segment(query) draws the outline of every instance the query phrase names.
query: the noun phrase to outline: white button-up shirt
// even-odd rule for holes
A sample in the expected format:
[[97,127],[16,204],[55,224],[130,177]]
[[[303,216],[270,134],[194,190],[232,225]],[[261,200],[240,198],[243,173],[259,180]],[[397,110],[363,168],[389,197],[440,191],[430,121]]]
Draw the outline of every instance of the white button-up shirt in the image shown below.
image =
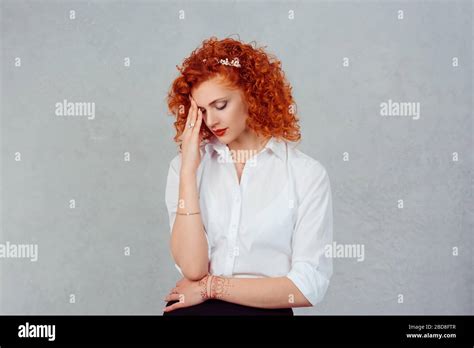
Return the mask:
[[[235,166],[232,162],[229,148],[213,136],[210,141],[201,147],[201,162],[197,171],[197,178],[201,215],[209,248],[210,274],[231,277],[288,277],[313,306],[323,299],[333,272],[331,255],[325,251],[332,245],[333,231],[332,198],[329,177],[324,167],[316,160],[297,149],[293,143],[271,138],[260,152],[247,161],[242,172],[240,185]],[[170,162],[165,196],[171,232],[175,220],[178,203],[181,153]],[[181,269],[175,264],[181,274]]]

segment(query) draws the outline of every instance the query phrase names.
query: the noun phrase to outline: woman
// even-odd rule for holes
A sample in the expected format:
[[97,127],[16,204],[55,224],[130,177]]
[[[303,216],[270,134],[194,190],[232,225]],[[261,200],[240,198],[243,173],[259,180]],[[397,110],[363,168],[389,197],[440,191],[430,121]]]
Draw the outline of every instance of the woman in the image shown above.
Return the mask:
[[293,315],[292,307],[313,306],[321,301],[328,287],[332,271],[332,260],[325,254],[325,245],[332,245],[332,202],[330,184],[326,170],[318,161],[296,149],[295,144],[301,137],[290,88],[281,69],[281,63],[262,49],[228,38],[222,40],[212,37],[186,59],[168,95],[168,106],[175,118],[176,135],[174,139],[179,145],[180,152],[170,163],[166,191],[166,202],[169,215],[171,237],[170,246],[176,267],[183,277],[164,299],[167,303],[163,315]]

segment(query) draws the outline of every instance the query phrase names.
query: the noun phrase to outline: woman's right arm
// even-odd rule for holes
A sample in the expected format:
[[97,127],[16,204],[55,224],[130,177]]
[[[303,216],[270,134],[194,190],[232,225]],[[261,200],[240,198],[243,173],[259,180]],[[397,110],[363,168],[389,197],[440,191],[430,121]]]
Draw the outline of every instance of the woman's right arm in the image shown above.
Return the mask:
[[[201,211],[199,201],[197,182],[197,171],[200,161],[200,154],[199,145],[201,140],[200,135],[200,130],[202,122],[202,114],[193,100],[191,100],[191,106],[189,112],[185,130],[183,133],[182,154],[182,161],[179,176],[179,192],[177,212],[172,230],[170,244],[171,252],[176,263],[181,270],[184,276],[190,280],[199,280],[208,274],[209,267],[208,246],[207,239],[205,235],[201,214],[185,215],[179,213],[193,213]],[[189,121],[195,123],[194,128],[188,128]]]

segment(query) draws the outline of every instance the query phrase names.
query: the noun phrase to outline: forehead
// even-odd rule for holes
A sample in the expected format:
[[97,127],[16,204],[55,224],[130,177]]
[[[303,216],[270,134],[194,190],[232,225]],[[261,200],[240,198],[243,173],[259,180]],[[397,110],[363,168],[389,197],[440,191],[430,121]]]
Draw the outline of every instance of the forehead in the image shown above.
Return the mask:
[[214,78],[204,81],[194,88],[191,91],[192,96],[199,104],[206,105],[216,99],[238,93],[238,90],[227,85],[224,80],[220,77],[214,77]]

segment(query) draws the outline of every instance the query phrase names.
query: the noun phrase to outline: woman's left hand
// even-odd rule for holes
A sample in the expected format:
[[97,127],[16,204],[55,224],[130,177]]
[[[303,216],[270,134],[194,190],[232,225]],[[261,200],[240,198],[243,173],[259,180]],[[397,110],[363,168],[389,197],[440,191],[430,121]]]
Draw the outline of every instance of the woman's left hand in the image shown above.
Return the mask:
[[207,282],[209,274],[200,280],[196,281],[192,281],[186,278],[183,278],[176,283],[176,287],[171,290],[169,294],[165,297],[165,301],[173,301],[177,300],[178,302],[164,308],[164,312],[169,312],[176,309],[181,308],[187,307],[199,304],[207,300]]

